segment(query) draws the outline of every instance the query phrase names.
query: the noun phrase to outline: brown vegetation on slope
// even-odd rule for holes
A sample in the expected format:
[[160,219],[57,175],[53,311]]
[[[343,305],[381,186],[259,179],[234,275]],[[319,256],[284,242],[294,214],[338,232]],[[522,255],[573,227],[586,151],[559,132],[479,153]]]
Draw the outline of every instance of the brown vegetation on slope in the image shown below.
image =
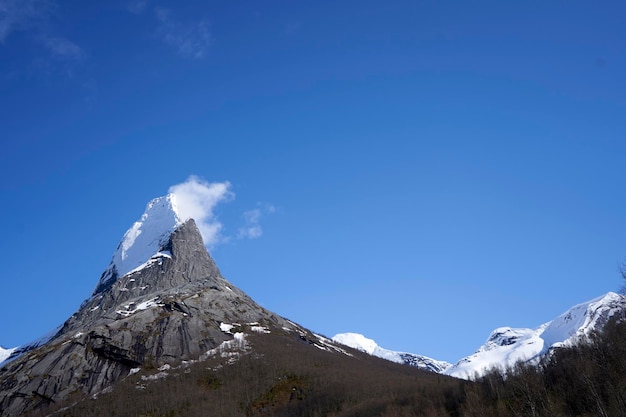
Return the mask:
[[273,330],[271,334],[250,334],[249,339],[252,349],[228,365],[220,356],[174,371],[166,378],[148,382],[140,378],[158,373],[158,369],[145,369],[117,384],[113,391],[99,395],[97,399],[76,398],[63,404],[55,404],[31,417],[41,417],[56,409],[55,416],[143,416],[148,417],[193,416],[305,416],[366,417],[370,416],[479,417],[557,417],[561,416],[602,417],[626,416],[626,322],[613,320],[605,328],[603,332],[594,334],[588,342],[571,348],[557,350],[551,357],[538,366],[520,363],[505,372],[494,370],[476,382],[462,381],[390,362],[348,349],[350,356],[334,351],[325,351],[312,344],[313,335],[302,337],[292,332]]
[[[253,334],[248,336],[252,349],[230,364],[224,365],[224,358],[213,358],[170,373],[169,377],[149,382],[142,381],[141,377],[159,372],[145,369],[117,384],[112,392],[99,395],[97,399],[75,399],[54,406],[57,416],[160,416],[213,416],[217,417],[250,416],[418,416],[430,417],[457,416],[463,390],[463,381],[375,358],[360,352],[349,350],[352,356],[320,349],[308,340],[295,334],[273,330],[271,334]],[[49,408],[33,416],[47,415],[53,410]]]

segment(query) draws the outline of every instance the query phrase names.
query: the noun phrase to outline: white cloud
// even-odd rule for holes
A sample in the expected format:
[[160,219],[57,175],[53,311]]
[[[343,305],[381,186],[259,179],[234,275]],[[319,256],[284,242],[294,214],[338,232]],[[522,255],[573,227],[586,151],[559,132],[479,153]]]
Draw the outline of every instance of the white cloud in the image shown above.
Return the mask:
[[74,65],[85,55],[79,45],[65,37],[57,35],[58,28],[55,19],[60,13],[54,0],[0,0],[0,45],[10,41],[10,36],[16,32],[24,32],[28,35],[26,39],[39,47],[43,47],[49,53],[45,54],[37,53],[30,67],[46,74],[59,73],[72,77]]
[[205,20],[201,20],[195,23],[181,23],[173,18],[170,10],[158,7],[154,9],[156,17],[159,22],[158,34],[166,44],[176,49],[183,57],[198,59],[203,58],[207,53],[209,48],[212,43],[212,38],[208,24]]
[[292,23],[288,23],[285,27],[285,34],[290,35],[292,35],[299,31],[301,27],[301,23],[299,22],[290,22]]
[[194,219],[202,235],[205,245],[211,247],[220,242],[221,238],[222,223],[218,221],[214,214],[215,207],[221,202],[230,200],[234,197],[234,193],[230,191],[230,184],[228,181],[224,182],[209,183],[195,176],[190,176],[185,182],[170,187],[169,192],[175,194],[179,213],[185,219],[190,218]]
[[25,30],[29,28],[39,20],[46,19],[50,13],[51,5],[48,1],[42,0],[0,0],[0,43],[3,43],[12,32],[20,30]]
[[43,44],[47,47],[54,57],[69,60],[77,60],[81,58],[83,54],[83,52],[81,48],[73,42],[67,39],[58,37],[51,37],[43,39]]
[[243,238],[254,239],[258,238],[262,236],[263,231],[259,223],[261,215],[260,209],[255,209],[244,212],[245,226],[240,228],[238,232],[238,238],[242,239]]
[[237,236],[240,239],[256,239],[262,236],[263,232],[260,222],[262,215],[267,214],[275,213],[275,207],[270,204],[259,204],[257,208],[244,212],[243,216],[245,223],[244,227],[239,228]]
[[133,0],[133,1],[128,2],[126,7],[129,12],[135,14],[141,14],[146,10],[148,2],[148,0]]
[[[178,213],[183,220],[190,218],[194,219],[202,235],[205,244],[210,247],[230,241],[231,237],[222,235],[223,224],[217,218],[214,213],[215,208],[219,203],[233,200],[235,195],[231,190],[231,184],[227,181],[210,183],[192,174],[185,182],[169,187],[169,193],[175,194]],[[264,234],[260,223],[263,217],[276,211],[273,205],[266,203],[258,203],[256,208],[243,212],[244,225],[237,230],[236,239],[258,239]]]

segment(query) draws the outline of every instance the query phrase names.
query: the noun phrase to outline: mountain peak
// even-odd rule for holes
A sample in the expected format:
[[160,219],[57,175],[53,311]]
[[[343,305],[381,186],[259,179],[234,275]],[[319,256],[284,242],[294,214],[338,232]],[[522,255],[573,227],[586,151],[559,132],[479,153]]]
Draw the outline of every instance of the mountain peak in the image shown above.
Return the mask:
[[610,292],[604,295],[574,306],[549,323],[545,328],[541,334],[541,338],[545,341],[546,346],[555,347],[566,346],[570,345],[579,339],[589,335],[590,332],[603,327],[610,318],[612,316],[624,308],[626,300],[624,296],[614,292]]
[[[79,392],[89,396],[97,393],[142,367],[149,369],[198,361],[209,356],[224,343],[234,341],[240,336],[224,329],[245,324],[252,330],[270,328],[285,332],[297,331],[298,326],[261,307],[242,291],[222,277],[220,272],[207,250],[195,221],[191,218],[183,220],[177,208],[175,194],[151,200],[142,216],[124,235],[109,266],[99,281],[97,289],[66,322],[49,337],[7,353],[0,349],[0,355],[11,355],[3,364],[0,382],[0,416],[17,415],[46,399],[53,402]],[[22,378],[20,373],[26,373],[29,378]],[[36,350],[36,354],[24,354]]]
[[[142,257],[137,259],[146,259],[139,266],[119,276],[115,276],[107,281],[100,280],[98,290],[89,299],[84,302],[76,316],[79,322],[85,322],[85,314],[92,319],[105,313],[113,307],[132,300],[139,303],[148,299],[154,294],[166,294],[179,292],[182,287],[190,285],[217,285],[217,280],[222,280],[220,271],[204,245],[201,235],[193,219],[189,219],[183,223],[176,226],[171,232],[166,228],[161,229],[161,233],[157,234],[148,229],[150,234],[154,235],[154,240],[137,249],[143,249]],[[104,272],[103,277],[112,269],[111,266]],[[116,266],[114,257],[110,265]],[[124,238],[121,244],[126,243]],[[120,251],[119,246],[116,256]],[[89,311],[97,307],[95,311]]]
[[370,339],[361,334],[348,332],[349,333],[341,333],[336,335],[331,339],[334,341],[342,344],[365,352],[371,355],[373,355],[377,348],[379,348],[378,344],[372,339]]
[[[117,248],[108,267],[102,275],[92,295],[95,295],[110,287],[118,278],[144,267],[155,255],[160,253],[172,233],[187,220],[181,217],[175,194],[169,194],[149,201],[141,218],[137,221],[127,230]],[[162,252],[163,256],[171,255],[166,252]]]
[[494,330],[483,347],[484,350],[491,350],[499,347],[511,345],[517,343],[521,339],[527,336],[534,331],[533,329],[505,327],[501,327]]

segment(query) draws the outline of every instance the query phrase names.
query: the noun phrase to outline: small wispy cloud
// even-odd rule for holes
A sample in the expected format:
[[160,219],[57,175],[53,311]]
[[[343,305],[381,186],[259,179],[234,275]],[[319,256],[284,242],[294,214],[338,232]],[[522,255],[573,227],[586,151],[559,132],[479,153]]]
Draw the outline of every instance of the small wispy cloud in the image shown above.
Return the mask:
[[190,218],[194,219],[203,238],[205,245],[212,247],[221,241],[221,231],[223,227],[222,223],[218,220],[214,214],[214,209],[219,203],[230,200],[234,198],[234,193],[230,190],[231,185],[228,181],[211,183],[207,182],[196,176],[191,175],[185,182],[169,187],[169,193],[175,194],[179,213],[184,219]]
[[11,33],[22,30],[26,30],[34,26],[39,22],[48,18],[52,8],[52,4],[45,0],[0,0],[0,43],[4,43]]
[[142,14],[147,8],[148,4],[148,0],[134,0],[127,3],[126,8],[128,11],[134,14]]
[[240,228],[238,232],[238,238],[242,239],[243,238],[254,239],[258,238],[262,236],[263,231],[259,223],[261,213],[259,209],[253,209],[244,213],[245,224],[246,223],[245,227]]
[[262,236],[263,230],[260,224],[261,217],[267,214],[275,213],[275,207],[270,204],[259,204],[257,208],[244,212],[243,217],[244,217],[245,225],[239,229],[237,235],[238,239],[256,239]]
[[179,54],[187,58],[202,59],[208,52],[209,48],[212,43],[212,37],[210,32],[208,23],[204,20],[192,23],[184,23],[174,19],[170,10],[158,6],[155,10],[155,14],[159,24],[158,33],[165,44],[176,49]]
[[42,42],[50,52],[52,56],[59,59],[70,60],[76,60],[80,59],[83,55],[83,51],[78,45],[71,41],[67,39],[59,37],[48,37],[46,38],[42,38]]
[[38,48],[44,49],[47,53],[42,54],[40,49],[33,56],[30,68],[47,75],[62,74],[71,78],[74,74],[75,64],[84,57],[83,49],[76,43],[65,37],[58,35],[55,30],[54,18],[58,13],[58,8],[54,0],[0,0],[0,46],[9,42],[11,35],[17,32],[27,33],[26,40]]
[[292,35],[299,31],[302,25],[301,26],[301,22],[289,22],[285,27],[285,34],[290,35]]

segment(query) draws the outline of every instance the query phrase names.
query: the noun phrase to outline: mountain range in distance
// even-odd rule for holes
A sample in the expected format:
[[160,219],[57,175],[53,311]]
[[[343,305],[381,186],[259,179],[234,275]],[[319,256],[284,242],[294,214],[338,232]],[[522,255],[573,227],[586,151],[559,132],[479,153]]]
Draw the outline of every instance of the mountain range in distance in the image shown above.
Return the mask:
[[412,367],[426,374],[467,379],[478,377],[493,367],[508,367],[519,361],[537,362],[557,348],[571,346],[605,325],[611,317],[625,310],[626,298],[613,292],[573,307],[555,319],[533,329],[516,329],[505,327],[494,330],[485,343],[472,354],[453,364],[416,354],[385,349],[363,335],[345,332],[328,339],[262,307],[223,277],[207,250],[194,220],[183,217],[175,193],[150,201],[142,217],[127,230],[91,294],[75,313],[58,328],[36,341],[11,349],[0,348],[0,416],[19,415],[76,398],[96,396],[109,391],[120,381],[140,377],[142,382],[166,377],[172,369],[182,369],[209,360],[221,360],[216,369],[233,363],[244,355],[256,354],[259,358],[272,354],[255,352],[255,345],[263,345],[262,337],[280,348],[302,344],[307,349],[326,352],[341,363],[357,360],[356,351]]
[[572,307],[558,317],[535,328],[521,328],[501,327],[494,330],[483,345],[473,353],[452,364],[412,353],[392,351],[378,346],[375,341],[360,334],[352,333],[343,333],[335,335],[332,340],[381,358],[464,379],[473,379],[483,375],[494,367],[504,369],[512,366],[518,362],[537,362],[555,349],[572,346],[589,336],[592,332],[601,330],[611,317],[626,310],[626,296],[610,292],[604,295]]

